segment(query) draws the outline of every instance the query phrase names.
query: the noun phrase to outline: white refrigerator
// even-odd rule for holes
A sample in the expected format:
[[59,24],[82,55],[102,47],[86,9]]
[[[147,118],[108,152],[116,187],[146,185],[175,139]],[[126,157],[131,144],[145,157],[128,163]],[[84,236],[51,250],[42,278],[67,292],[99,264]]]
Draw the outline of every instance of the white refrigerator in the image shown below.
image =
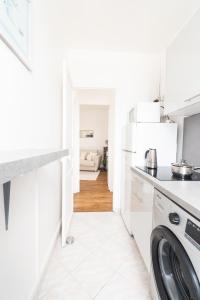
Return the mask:
[[171,163],[176,161],[177,141],[177,124],[173,123],[130,123],[123,128],[122,137],[122,169],[121,192],[121,214],[125,224],[130,234],[132,234],[131,229],[131,166],[145,166],[145,152],[150,148],[157,148],[157,158],[158,166],[169,166]]

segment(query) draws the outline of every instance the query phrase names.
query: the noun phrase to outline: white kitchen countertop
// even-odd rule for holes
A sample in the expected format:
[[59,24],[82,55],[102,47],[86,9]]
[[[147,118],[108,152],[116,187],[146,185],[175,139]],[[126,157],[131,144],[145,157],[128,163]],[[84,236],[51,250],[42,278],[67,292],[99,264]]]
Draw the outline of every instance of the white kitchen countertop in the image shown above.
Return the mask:
[[69,155],[69,151],[66,149],[23,149],[25,150],[2,151],[0,151],[0,184],[6,183],[16,176],[19,176],[38,168],[43,166],[49,163],[62,158]]
[[161,181],[155,178],[139,169],[135,167],[131,167],[132,171],[136,173],[153,184],[153,186],[175,202],[189,212],[194,216],[200,220],[200,181]]

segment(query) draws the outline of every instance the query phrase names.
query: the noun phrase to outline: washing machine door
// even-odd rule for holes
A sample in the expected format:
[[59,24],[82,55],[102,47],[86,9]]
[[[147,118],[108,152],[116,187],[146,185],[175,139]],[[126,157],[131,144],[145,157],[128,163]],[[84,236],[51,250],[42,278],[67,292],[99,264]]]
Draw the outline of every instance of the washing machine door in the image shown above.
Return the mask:
[[200,286],[199,281],[192,264],[185,250],[180,242],[174,234],[166,227],[162,226],[158,226],[152,231],[151,238],[151,247],[152,265],[154,277],[159,295],[161,300],[196,300],[200,299]]

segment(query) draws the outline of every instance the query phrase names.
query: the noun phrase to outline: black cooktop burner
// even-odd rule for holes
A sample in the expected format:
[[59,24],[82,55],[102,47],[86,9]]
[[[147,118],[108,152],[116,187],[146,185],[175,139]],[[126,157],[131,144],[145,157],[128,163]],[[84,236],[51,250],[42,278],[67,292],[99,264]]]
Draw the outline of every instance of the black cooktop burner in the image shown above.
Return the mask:
[[150,169],[146,167],[142,166],[137,166],[137,168],[150,175],[161,181],[200,181],[200,173],[198,172],[192,172],[194,173],[190,176],[184,177],[178,177],[173,175],[171,169],[171,167],[159,167],[156,169]]

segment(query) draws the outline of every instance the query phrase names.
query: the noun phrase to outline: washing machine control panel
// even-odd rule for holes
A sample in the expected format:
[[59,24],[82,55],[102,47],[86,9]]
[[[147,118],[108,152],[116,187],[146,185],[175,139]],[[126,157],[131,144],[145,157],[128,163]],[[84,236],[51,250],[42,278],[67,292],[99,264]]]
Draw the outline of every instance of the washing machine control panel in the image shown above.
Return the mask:
[[187,221],[185,231],[185,236],[194,246],[200,250],[200,227],[198,226],[193,222],[189,219],[187,219]]

